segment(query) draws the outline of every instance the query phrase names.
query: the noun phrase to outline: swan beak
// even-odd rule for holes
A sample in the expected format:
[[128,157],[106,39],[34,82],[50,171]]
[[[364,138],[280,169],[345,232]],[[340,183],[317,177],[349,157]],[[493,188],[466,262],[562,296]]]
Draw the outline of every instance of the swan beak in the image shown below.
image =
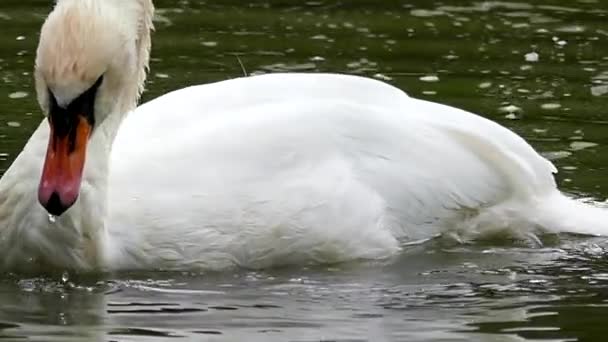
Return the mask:
[[78,197],[80,189],[86,154],[87,143],[93,128],[84,115],[79,115],[73,120],[73,125],[69,131],[58,134],[59,130],[54,127],[52,120],[49,120],[50,128],[50,136],[38,193],[39,201],[49,214],[57,216],[61,215],[74,204]]

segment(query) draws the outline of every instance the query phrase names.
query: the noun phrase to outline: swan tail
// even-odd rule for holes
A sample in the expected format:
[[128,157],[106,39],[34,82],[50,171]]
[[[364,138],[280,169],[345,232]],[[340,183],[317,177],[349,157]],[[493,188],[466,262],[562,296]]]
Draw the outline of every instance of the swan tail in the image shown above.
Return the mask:
[[572,233],[601,236],[608,236],[608,208],[601,207],[598,203],[586,202],[568,197],[556,191],[556,192],[537,201],[534,212],[529,213],[531,218],[535,218],[536,224],[548,232],[559,233]]
[[464,222],[463,226],[458,226],[454,232],[456,237],[462,241],[484,239],[496,236],[508,235],[523,240],[528,240],[532,239],[542,245],[536,237],[545,234],[571,233],[598,236],[608,236],[608,208],[603,208],[598,205],[571,198],[556,190],[551,193],[524,201],[518,200],[510,200],[488,208],[484,208]]
[[517,236],[528,236],[539,233],[570,233],[600,236],[608,236],[608,208],[604,208],[598,204],[575,199],[562,194],[557,188],[552,174],[558,172],[551,162],[541,157],[526,143],[520,139],[510,139],[510,144],[496,145],[493,141],[482,136],[474,135],[459,129],[451,129],[452,136],[473,151],[502,178],[510,191],[500,200],[486,208],[477,208],[466,222],[464,227],[459,227],[461,232],[465,230],[482,235],[505,230]]

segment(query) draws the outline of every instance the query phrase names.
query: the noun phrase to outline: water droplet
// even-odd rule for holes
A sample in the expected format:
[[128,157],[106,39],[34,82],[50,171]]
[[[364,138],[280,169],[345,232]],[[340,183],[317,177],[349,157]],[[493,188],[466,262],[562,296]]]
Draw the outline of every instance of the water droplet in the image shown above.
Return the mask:
[[8,123],[7,121],[7,126],[12,127],[19,127],[22,125],[19,122],[15,121],[9,121]]
[[48,215],[48,221],[52,224],[54,224],[56,221],[57,217],[55,215],[49,214]]

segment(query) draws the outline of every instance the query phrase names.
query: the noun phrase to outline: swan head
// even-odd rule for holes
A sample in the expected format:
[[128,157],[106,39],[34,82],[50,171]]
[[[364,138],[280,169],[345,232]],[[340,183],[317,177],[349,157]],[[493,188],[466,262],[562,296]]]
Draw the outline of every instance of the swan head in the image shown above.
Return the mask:
[[148,66],[153,7],[151,0],[58,0],[55,7],[42,26],[34,73],[39,104],[48,121],[50,132],[49,140],[38,192],[39,203],[51,214],[59,216],[75,203],[79,195],[89,140],[97,134],[111,135],[110,144],[115,132],[107,132],[108,129],[118,129],[117,125],[104,125],[104,122],[120,121],[123,115],[134,108],[142,91]]

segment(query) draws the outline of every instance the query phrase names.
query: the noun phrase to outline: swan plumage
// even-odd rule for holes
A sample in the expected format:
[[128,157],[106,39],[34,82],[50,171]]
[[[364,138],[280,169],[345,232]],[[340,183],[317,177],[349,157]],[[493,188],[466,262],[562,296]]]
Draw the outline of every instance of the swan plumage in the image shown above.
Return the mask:
[[[221,269],[234,266],[258,268],[279,265],[384,258],[399,252],[405,243],[452,231],[465,237],[493,229],[513,229],[525,234],[536,229],[601,234],[606,224],[604,210],[570,200],[558,191],[553,177],[556,168],[513,132],[491,121],[456,108],[409,97],[403,91],[379,81],[361,77],[332,74],[269,74],[189,87],[166,94],[131,111],[139,93],[147,64],[148,45],[141,46],[140,29],[151,18],[151,2],[142,0],[116,1],[82,0],[100,12],[118,9],[123,2],[134,6],[132,20],[141,24],[131,27],[134,46],[126,52],[131,68],[118,76],[122,64],[111,58],[113,64],[96,97],[95,127],[87,147],[80,194],[76,202],[53,223],[35,195],[49,139],[49,125],[45,119],[0,182],[0,266],[8,270],[50,267],[89,271],[131,269]],[[93,75],[74,81],[68,69],[65,76],[38,74],[37,84],[43,110],[47,109],[46,88],[68,103],[91,85],[100,74],[87,69]],[[67,12],[75,8],[90,14],[82,3],[60,0],[56,8]],[[40,60],[38,68],[44,70],[50,60]],[[104,65],[97,59],[91,65]]]

